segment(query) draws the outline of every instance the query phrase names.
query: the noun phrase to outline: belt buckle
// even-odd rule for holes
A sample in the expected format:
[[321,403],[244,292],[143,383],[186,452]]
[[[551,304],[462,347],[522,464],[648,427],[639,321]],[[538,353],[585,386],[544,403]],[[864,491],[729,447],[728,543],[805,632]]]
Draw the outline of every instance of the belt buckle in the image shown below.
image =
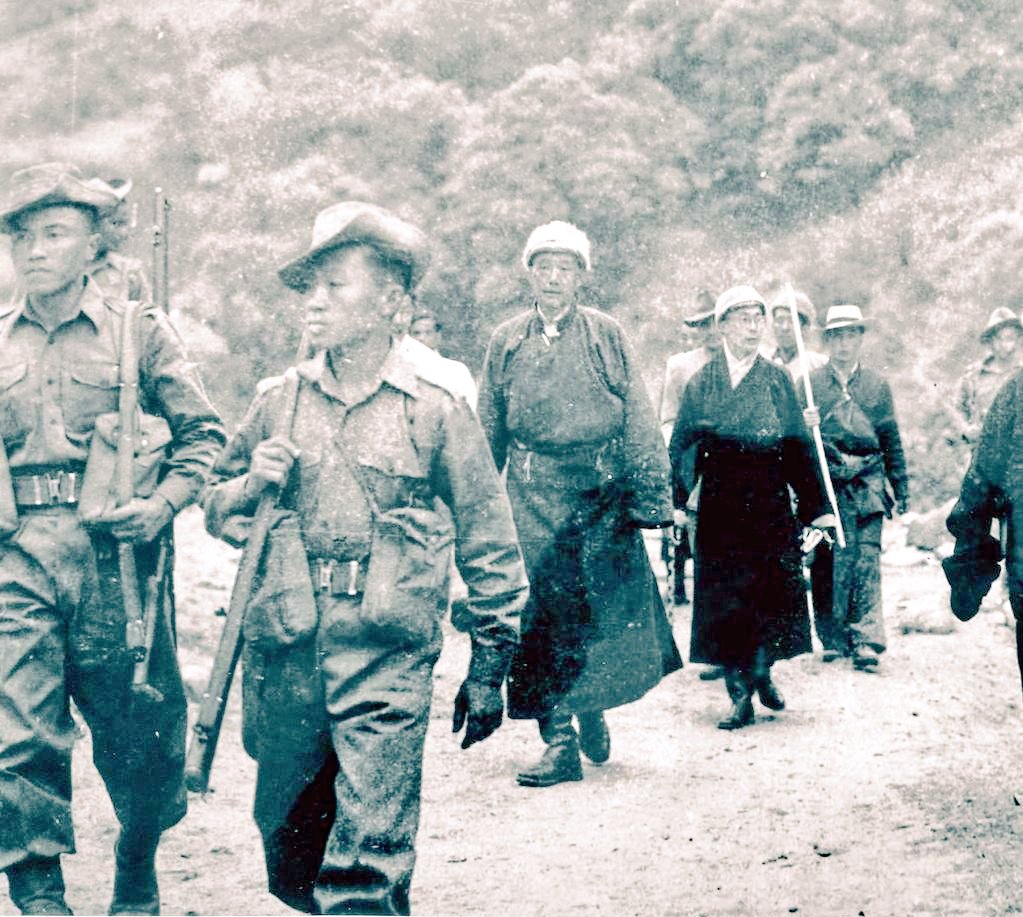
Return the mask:
[[333,559],[321,560],[318,565],[317,572],[317,588],[322,592],[330,592],[332,587],[334,563]]
[[65,474],[63,470],[58,470],[55,474],[47,473],[45,476],[48,502],[51,506],[61,502],[60,489],[62,480]]
[[361,565],[359,560],[352,560],[347,563],[348,572],[345,593],[348,596],[353,597],[359,595],[358,584],[358,579]]

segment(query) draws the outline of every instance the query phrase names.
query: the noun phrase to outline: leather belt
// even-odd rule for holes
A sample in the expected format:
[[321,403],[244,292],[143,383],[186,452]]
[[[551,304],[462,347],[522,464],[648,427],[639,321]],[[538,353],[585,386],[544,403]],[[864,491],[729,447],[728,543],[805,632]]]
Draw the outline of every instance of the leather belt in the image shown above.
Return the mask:
[[52,506],[73,506],[78,504],[83,476],[81,471],[55,468],[32,474],[13,474],[12,479],[15,501],[19,508],[47,507]]
[[313,585],[316,592],[333,596],[344,596],[356,598],[363,594],[368,566],[368,558],[361,560],[337,560],[330,558],[309,558],[313,576]]

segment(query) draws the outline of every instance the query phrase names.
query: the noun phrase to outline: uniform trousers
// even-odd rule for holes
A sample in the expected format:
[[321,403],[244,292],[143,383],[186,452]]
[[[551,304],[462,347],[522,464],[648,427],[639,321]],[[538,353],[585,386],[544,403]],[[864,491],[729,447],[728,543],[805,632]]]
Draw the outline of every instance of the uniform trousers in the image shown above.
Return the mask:
[[847,547],[829,549],[823,543],[818,546],[812,569],[813,600],[816,632],[825,649],[849,654],[859,647],[869,647],[879,654],[886,649],[886,640],[881,595],[880,553],[883,514],[877,513],[861,518],[853,512],[841,512]]
[[292,907],[310,914],[407,914],[419,817],[423,749],[430,711],[433,668],[440,653],[440,627],[428,640],[398,640],[392,631],[361,622],[358,599],[318,594],[319,623],[315,637],[279,649],[246,651],[245,745],[258,763],[255,818],[263,838],[270,892]]
[[[134,664],[125,643],[126,622],[120,591],[115,540],[105,535],[91,536],[78,521],[73,507],[22,510],[20,529],[0,545],[0,870],[33,856],[48,857],[75,851],[71,812],[71,751],[77,734],[69,706],[73,699],[91,732],[94,760],[125,834],[137,838],[153,838],[185,816],[184,773],[186,702],[176,658],[172,611],[168,607],[158,622],[150,665],[150,684],[162,693],[163,701],[134,705],[130,686]],[[156,545],[136,549],[140,582],[155,568]]]

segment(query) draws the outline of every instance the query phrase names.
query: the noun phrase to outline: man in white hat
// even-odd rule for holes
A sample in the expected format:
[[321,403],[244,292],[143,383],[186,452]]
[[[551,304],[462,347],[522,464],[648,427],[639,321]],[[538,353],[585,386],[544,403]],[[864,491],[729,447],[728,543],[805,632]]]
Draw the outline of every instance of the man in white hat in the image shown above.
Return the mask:
[[[75,850],[71,813],[71,755],[76,731],[68,707],[73,699],[91,730],[94,762],[103,779],[120,826],[115,852],[116,871],[110,913],[160,913],[155,859],[161,833],[185,816],[184,776],[186,699],[176,659],[170,600],[159,609],[149,664],[152,701],[141,710],[132,691],[133,649],[128,643],[118,556],[121,544],[133,544],[139,581],[156,575],[161,545],[171,538],[173,516],[196,499],[225,437],[221,424],[179,339],[163,312],[145,308],[138,317],[139,398],[170,430],[155,492],[140,494],[87,528],[79,517],[80,499],[89,487],[90,450],[103,442],[100,421],[118,411],[122,329],[128,309],[126,301],[105,294],[87,273],[99,245],[98,222],[116,203],[117,197],[84,181],[70,164],[49,163],[15,172],[7,201],[0,213],[0,231],[11,237],[11,253],[22,294],[0,312],[0,448],[5,448],[19,527],[0,544],[0,868],[7,871],[11,899],[25,913],[67,913],[60,857]],[[172,595],[168,581],[155,584],[157,594]]]
[[100,190],[108,190],[117,200],[117,204],[101,219],[99,227],[100,242],[96,257],[89,269],[92,278],[106,294],[118,298],[146,302],[152,302],[151,289],[140,260],[121,253],[122,248],[127,244],[134,226],[132,206],[128,199],[132,186],[131,179],[115,178],[106,179],[94,178],[88,183]]
[[[875,670],[886,645],[881,598],[880,546],[883,519],[895,508],[900,515],[908,510],[908,475],[890,387],[878,373],[859,363],[866,324],[859,306],[844,304],[829,308],[823,335],[830,362],[811,373],[810,378],[820,416],[820,427],[847,544],[846,548],[830,550],[824,543],[818,547],[812,569],[816,632],[824,647],[825,662],[849,655],[858,670]],[[889,496],[886,481],[895,496]]]
[[265,382],[217,465],[203,500],[209,532],[237,542],[263,491],[281,489],[279,507],[300,525],[302,558],[270,587],[305,590],[312,614],[278,621],[274,613],[247,618],[243,739],[258,764],[254,815],[263,839],[270,891],[293,908],[310,913],[408,914],[419,815],[423,746],[430,714],[433,669],[442,647],[441,617],[447,605],[452,527],[458,566],[469,591],[464,612],[473,647],[468,673],[456,697],[453,728],[467,727],[462,748],[485,739],[503,722],[502,684],[517,641],[518,615],[528,588],[508,501],[480,426],[465,400],[445,389],[435,353],[409,338],[395,339],[395,316],[411,310],[411,295],[429,264],[427,241],[421,230],[376,205],[346,200],[317,215],[310,249],[278,271],[283,284],[306,295],[305,326],[315,355],[296,366],[299,387],[291,435],[275,433],[285,390],[282,378]]
[[[715,317],[722,339],[722,350],[696,374],[686,387],[669,448],[673,468],[676,523],[683,526],[694,514],[696,567],[690,659],[723,668],[732,708],[718,724],[721,729],[740,729],[754,723],[753,696],[770,710],[782,710],[786,704],[771,675],[772,663],[811,651],[810,625],[801,570],[798,526],[826,526],[820,477],[789,373],[763,355],[761,347],[766,326],[766,303],[753,286],[739,285],[723,292],[715,303]],[[695,486],[689,479],[683,457],[695,446]],[[789,489],[797,496],[798,518],[794,511]]]
[[522,786],[541,787],[583,778],[580,751],[595,763],[604,763],[610,754],[610,737],[603,710],[636,700],[681,663],[639,529],[671,525],[669,467],[654,411],[623,329],[610,315],[579,305],[577,292],[591,264],[589,238],[572,224],[555,220],[532,231],[521,258],[534,295],[528,310],[498,326],[491,339],[481,380],[479,412],[498,468],[507,469],[507,486],[530,580],[530,599],[523,614],[521,644],[508,677],[509,716],[536,720],[547,748],[539,762],[518,775]]
[[977,442],[984,418],[997,393],[1011,375],[1020,368],[1022,351],[1019,345],[1023,330],[1019,317],[1009,308],[1002,306],[993,310],[979,338],[989,351],[983,359],[969,367],[959,384],[953,404],[953,420],[960,438],[972,449]]

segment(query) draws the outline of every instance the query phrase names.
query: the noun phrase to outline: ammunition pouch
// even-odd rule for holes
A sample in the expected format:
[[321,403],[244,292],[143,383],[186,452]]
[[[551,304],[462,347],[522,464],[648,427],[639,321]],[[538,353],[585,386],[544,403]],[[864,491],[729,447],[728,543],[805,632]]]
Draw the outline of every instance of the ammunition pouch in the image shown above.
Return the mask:
[[[105,516],[117,507],[117,484],[116,479],[117,449],[120,430],[118,413],[108,413],[97,416],[91,440],[78,503],[78,514],[85,525],[102,524]],[[133,466],[134,497],[146,498],[154,493],[172,441],[172,433],[166,420],[162,417],[141,413]]]
[[246,608],[243,624],[244,640],[256,649],[267,652],[293,645],[314,635],[318,624],[318,614],[309,563],[301,535],[301,528],[298,516],[294,511],[278,510],[269,530],[256,576],[256,583]]

